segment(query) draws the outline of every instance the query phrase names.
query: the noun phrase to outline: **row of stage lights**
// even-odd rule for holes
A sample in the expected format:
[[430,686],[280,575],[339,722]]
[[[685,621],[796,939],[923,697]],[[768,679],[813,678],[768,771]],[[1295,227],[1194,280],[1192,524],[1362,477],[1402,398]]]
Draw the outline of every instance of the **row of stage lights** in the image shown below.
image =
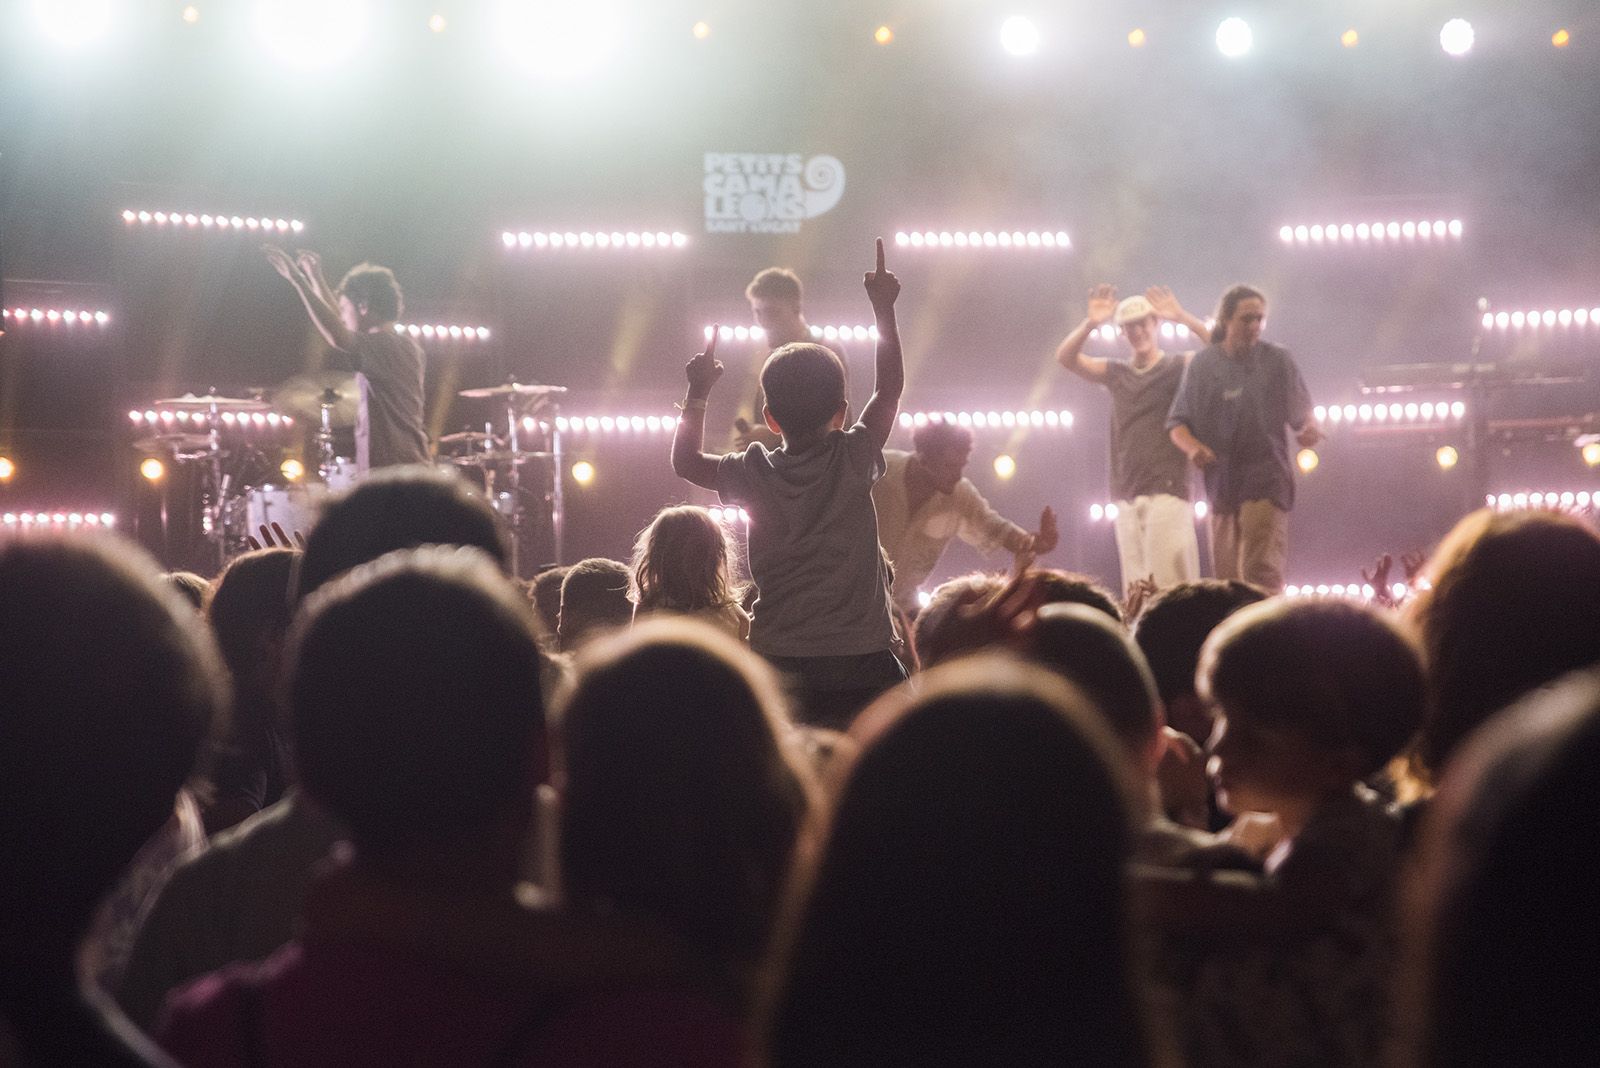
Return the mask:
[[[1120,507],[1115,503],[1095,503],[1090,505],[1088,512],[1090,521],[1095,523],[1104,522],[1115,522],[1120,514]],[[1203,500],[1193,501],[1192,510],[1196,521],[1205,520],[1209,513],[1209,506],[1207,501]]]
[[506,249],[539,250],[583,249],[683,249],[689,245],[689,237],[682,232],[650,231],[614,231],[550,232],[503,231],[501,235],[502,244]]
[[187,213],[126,209],[121,214],[123,221],[130,226],[137,225],[190,229],[266,233],[302,233],[305,229],[305,222],[293,219],[186,212]]
[[1582,326],[1592,325],[1600,327],[1600,307],[1588,309],[1583,308],[1569,309],[1546,309],[1542,311],[1484,312],[1481,321],[1483,329],[1515,330],[1577,325]]
[[[898,418],[899,426],[908,430],[942,422],[977,429],[1007,429],[1030,428],[1070,429],[1074,421],[1073,413],[1066,410],[1018,410],[1014,411],[930,411],[900,412]],[[557,416],[552,427],[560,433],[581,434],[647,434],[672,432],[680,422],[677,414]],[[522,428],[530,432],[550,430],[553,424],[529,416],[522,420]]]
[[1069,235],[1064,231],[910,231],[899,231],[893,236],[896,247],[913,249],[936,248],[1000,248],[1068,250],[1072,247]]
[[[1292,598],[1318,597],[1370,601],[1376,596],[1376,590],[1372,585],[1363,583],[1335,584],[1290,584],[1285,587],[1284,596]],[[1397,602],[1405,599],[1411,593],[1411,588],[1404,582],[1391,583],[1390,594],[1393,600]]]
[[1485,500],[1486,506],[1497,512],[1531,509],[1581,511],[1600,507],[1600,491],[1520,491],[1513,493],[1487,494]]
[[1459,219],[1452,219],[1447,222],[1443,220],[1419,220],[1303,225],[1283,225],[1277,233],[1284,244],[1299,245],[1312,245],[1369,242],[1377,243],[1407,240],[1461,239],[1464,234],[1464,223]]
[[[876,326],[831,324],[827,325],[812,325],[809,331],[815,340],[838,341],[877,341],[879,334]],[[712,338],[713,329],[717,331],[719,341],[753,341],[760,342],[765,339],[765,331],[759,326],[726,326],[716,327],[708,325],[703,328],[702,335],[707,342]]]
[[7,530],[30,529],[72,530],[85,528],[98,529],[115,528],[116,518],[112,512],[48,511],[7,511],[0,515],[0,526]]
[[213,419],[210,413],[204,410],[172,409],[129,410],[128,417],[133,426],[159,428],[186,427],[203,429],[215,426],[239,430],[292,428],[296,423],[292,416],[275,412],[243,412],[223,411]]
[[[1159,333],[1162,338],[1170,340],[1177,339],[1188,339],[1194,335],[1186,324],[1163,321],[1160,325]],[[1109,323],[1096,328],[1090,336],[1102,341],[1113,342],[1117,340],[1120,331],[1118,327]],[[1206,324],[1212,325],[1209,319]]]
[[1456,424],[1465,419],[1467,408],[1464,402],[1463,401],[1368,403],[1323,406],[1318,404],[1313,410],[1317,422],[1326,426],[1361,423]]
[[943,423],[976,429],[1042,427],[1057,429],[1070,429],[1074,422],[1073,412],[1066,410],[1019,410],[1015,411],[932,411],[900,412],[898,419],[901,428],[914,428]]
[[16,326],[25,326],[33,324],[44,324],[48,325],[63,324],[68,326],[81,325],[93,325],[103,327],[110,323],[110,314],[104,310],[91,311],[78,309],[30,308],[0,309],[0,317]]
[[406,334],[414,338],[469,341],[484,341],[490,339],[491,333],[489,327],[434,324],[412,324],[396,323],[394,327],[396,333]]

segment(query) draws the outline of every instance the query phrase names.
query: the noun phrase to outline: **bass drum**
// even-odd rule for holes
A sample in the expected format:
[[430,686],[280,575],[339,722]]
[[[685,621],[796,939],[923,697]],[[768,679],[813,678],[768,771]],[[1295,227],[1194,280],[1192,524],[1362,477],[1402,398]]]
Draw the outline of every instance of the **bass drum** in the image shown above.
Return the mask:
[[276,523],[288,534],[309,534],[330,494],[329,489],[321,484],[310,483],[287,486],[262,486],[248,490],[245,496],[245,532],[253,537],[261,526]]

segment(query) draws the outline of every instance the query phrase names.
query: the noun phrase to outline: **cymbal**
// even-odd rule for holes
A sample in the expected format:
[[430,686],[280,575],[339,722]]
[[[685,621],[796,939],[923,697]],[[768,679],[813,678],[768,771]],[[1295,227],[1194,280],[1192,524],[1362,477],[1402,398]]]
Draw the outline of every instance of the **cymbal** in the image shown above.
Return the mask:
[[306,373],[292,377],[282,383],[273,391],[271,399],[273,407],[315,427],[320,426],[322,401],[325,391],[332,389],[339,397],[331,409],[330,418],[333,428],[354,427],[359,405],[359,394],[354,375],[348,372],[326,371]]
[[[463,431],[442,436],[436,439],[436,444],[441,445],[467,444],[480,445],[491,438],[480,431]],[[504,445],[504,438],[495,435],[492,439],[495,444]]]
[[482,387],[458,391],[458,395],[464,398],[479,399],[510,395],[537,396],[549,396],[567,393],[567,387],[510,382],[505,384],[489,387]]
[[270,405],[260,400],[244,398],[231,398],[209,394],[201,396],[188,393],[180,397],[156,400],[152,403],[169,409],[208,410],[214,407],[220,410],[224,409],[236,411],[267,411]]
[[449,462],[457,466],[470,467],[485,467],[514,462],[519,463],[551,457],[552,453],[521,451],[514,453],[508,450],[496,450],[498,451],[471,453],[448,458]]
[[136,441],[133,447],[137,450],[145,452],[170,451],[177,453],[196,452],[209,450],[211,443],[210,435],[205,434],[177,433],[150,436]]

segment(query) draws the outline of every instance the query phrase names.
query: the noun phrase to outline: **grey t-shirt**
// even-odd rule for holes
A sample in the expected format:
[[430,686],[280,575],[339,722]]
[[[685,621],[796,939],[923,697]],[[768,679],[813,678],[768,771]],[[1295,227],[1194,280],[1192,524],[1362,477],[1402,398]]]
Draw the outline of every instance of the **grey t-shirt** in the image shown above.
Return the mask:
[[752,607],[751,647],[762,655],[796,657],[857,655],[891,649],[893,635],[888,590],[870,489],[885,470],[883,454],[860,423],[833,433],[798,455],[752,443],[744,452],[727,454],[719,461],[716,487],[723,502],[744,507],[751,517],[748,544],[749,570],[759,593]]
[[429,463],[428,445],[424,425],[424,370],[422,349],[415,341],[388,328],[358,334],[348,355],[363,396],[364,421],[358,416],[357,437],[358,458],[365,439],[368,469],[401,464]]
[[1166,421],[1183,375],[1186,359],[1184,355],[1164,354],[1142,372],[1123,360],[1108,360],[1104,383],[1112,398],[1110,454],[1110,494],[1113,501],[1130,501],[1142,495],[1167,494],[1187,500],[1189,496],[1188,458],[1170,441]]

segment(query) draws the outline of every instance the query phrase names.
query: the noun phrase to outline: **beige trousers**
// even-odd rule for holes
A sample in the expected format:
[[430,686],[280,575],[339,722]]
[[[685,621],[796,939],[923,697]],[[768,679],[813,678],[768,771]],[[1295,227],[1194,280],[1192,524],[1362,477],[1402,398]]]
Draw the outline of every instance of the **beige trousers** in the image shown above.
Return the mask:
[[1279,594],[1284,590],[1287,553],[1288,513],[1265,499],[1243,502],[1238,512],[1229,514],[1213,513],[1210,522],[1213,574],[1220,579],[1239,579],[1263,589],[1271,594]]

